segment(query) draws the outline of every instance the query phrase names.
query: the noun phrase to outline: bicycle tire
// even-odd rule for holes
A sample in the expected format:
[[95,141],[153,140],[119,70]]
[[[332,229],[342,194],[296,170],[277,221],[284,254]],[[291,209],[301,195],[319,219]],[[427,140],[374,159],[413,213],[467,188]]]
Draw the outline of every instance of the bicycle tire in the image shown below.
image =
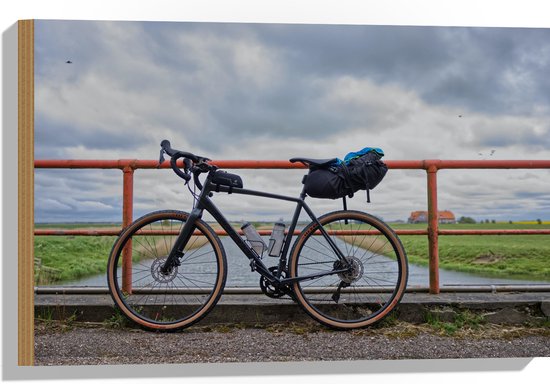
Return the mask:
[[[293,283],[293,289],[297,303],[315,320],[334,329],[352,329],[361,328],[377,323],[388,315],[400,301],[405,291],[408,275],[408,267],[406,254],[401,242],[393,230],[381,220],[364,212],[343,210],[322,215],[318,220],[353,267],[350,271],[337,273]],[[319,226],[316,222],[311,222],[299,235],[292,248],[289,272],[293,278],[345,268],[326,238],[320,235]],[[333,230],[347,231],[337,233]],[[367,230],[371,232],[359,232]]]
[[[217,235],[203,220],[197,220],[194,234],[184,249],[184,254],[180,259],[180,264],[167,274],[161,274],[160,268],[172,246],[177,235],[190,216],[187,212],[168,210],[152,212],[138,219],[123,231],[113,245],[108,261],[107,276],[109,291],[115,304],[127,318],[146,329],[162,331],[173,331],[188,327],[203,318],[215,306],[221,295],[226,282],[227,266],[225,251]],[[132,260],[129,266],[122,269],[125,249],[131,249]],[[123,282],[123,275],[127,276]]]

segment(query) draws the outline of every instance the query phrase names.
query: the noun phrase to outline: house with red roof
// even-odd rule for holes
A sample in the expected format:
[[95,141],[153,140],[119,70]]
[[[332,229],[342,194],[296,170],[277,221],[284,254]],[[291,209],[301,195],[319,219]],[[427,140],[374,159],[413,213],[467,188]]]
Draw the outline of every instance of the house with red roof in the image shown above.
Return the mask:
[[[413,211],[408,219],[408,223],[428,223],[428,211]],[[438,220],[440,224],[451,224],[456,223],[456,219],[454,213],[448,210],[438,211]]]

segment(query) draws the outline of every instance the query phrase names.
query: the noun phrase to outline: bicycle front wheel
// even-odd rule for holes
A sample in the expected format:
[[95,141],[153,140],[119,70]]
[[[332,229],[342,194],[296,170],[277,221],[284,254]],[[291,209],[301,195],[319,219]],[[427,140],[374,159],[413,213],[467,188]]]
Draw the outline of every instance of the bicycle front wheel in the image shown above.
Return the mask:
[[189,217],[188,213],[177,211],[158,211],[144,216],[133,223],[123,232],[113,246],[109,260],[107,276],[110,293],[117,307],[130,319],[145,328],[164,331],[180,329],[189,326],[204,317],[214,306],[222,293],[226,278],[226,259],[224,250],[218,237],[208,225],[201,220],[196,221],[196,227],[177,264],[168,272],[161,269],[179,233]]
[[298,303],[313,318],[323,324],[336,329],[351,329],[364,327],[378,322],[390,313],[398,303],[404,293],[407,281],[408,269],[406,254],[400,241],[392,229],[376,217],[357,211],[337,211],[325,215],[319,218],[320,225],[313,221],[304,229],[295,242],[291,255],[290,274],[292,278],[308,278],[294,283],[293,288]]

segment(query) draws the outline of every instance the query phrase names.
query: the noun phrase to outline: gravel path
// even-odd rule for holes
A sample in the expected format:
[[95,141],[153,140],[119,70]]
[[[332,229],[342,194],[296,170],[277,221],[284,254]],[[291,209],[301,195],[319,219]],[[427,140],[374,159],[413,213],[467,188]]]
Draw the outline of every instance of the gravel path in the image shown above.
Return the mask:
[[402,323],[383,328],[348,332],[334,332],[316,326],[280,325],[261,329],[231,327],[197,327],[178,333],[153,333],[136,329],[111,329],[100,325],[78,324],[69,326],[55,323],[37,323],[35,333],[35,365],[153,364],[216,362],[254,362],[297,361],[403,359],[530,357],[550,357],[550,330],[546,328],[533,328],[488,326],[475,330],[460,330],[451,336],[426,325],[420,326]]

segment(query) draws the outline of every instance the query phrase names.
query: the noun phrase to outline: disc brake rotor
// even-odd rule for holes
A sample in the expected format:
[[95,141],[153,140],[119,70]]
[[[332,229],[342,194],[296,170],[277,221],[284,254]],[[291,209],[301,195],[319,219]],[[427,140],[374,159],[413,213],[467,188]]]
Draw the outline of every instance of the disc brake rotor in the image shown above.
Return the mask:
[[165,264],[166,258],[157,258],[151,265],[151,274],[154,279],[159,283],[166,284],[174,280],[178,272],[178,268],[179,267],[175,266],[166,274],[161,271],[161,267]]
[[[357,258],[353,256],[348,256],[350,257],[346,257],[347,262],[351,265],[351,270],[343,272],[338,273],[338,275],[343,282],[350,284],[360,279],[363,275],[364,271],[364,267],[362,262]],[[343,263],[338,260],[335,264],[335,268],[339,269],[343,267],[342,265]]]

